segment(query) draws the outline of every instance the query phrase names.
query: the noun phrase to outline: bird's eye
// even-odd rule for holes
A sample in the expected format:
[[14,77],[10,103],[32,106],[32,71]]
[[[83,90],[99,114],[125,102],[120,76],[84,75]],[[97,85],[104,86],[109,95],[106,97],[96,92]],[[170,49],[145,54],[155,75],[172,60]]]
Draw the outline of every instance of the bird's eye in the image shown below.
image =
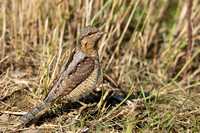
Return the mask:
[[92,35],[90,32],[88,34],[89,36]]

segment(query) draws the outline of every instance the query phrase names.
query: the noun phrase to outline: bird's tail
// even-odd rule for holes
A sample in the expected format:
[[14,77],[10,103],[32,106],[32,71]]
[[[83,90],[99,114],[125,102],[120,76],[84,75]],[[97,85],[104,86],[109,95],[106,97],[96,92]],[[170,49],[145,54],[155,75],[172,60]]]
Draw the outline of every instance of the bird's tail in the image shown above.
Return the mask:
[[40,102],[37,106],[33,108],[27,113],[20,118],[20,121],[25,124],[26,124],[32,120],[43,110],[51,105],[51,102],[47,100],[43,100],[45,101]]

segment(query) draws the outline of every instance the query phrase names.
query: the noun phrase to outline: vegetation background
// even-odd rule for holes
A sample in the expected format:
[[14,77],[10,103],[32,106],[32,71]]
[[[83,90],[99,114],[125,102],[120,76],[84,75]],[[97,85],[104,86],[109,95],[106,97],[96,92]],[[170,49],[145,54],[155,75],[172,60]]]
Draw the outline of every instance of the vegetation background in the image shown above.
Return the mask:
[[[83,106],[78,103],[74,103],[74,107],[68,107],[68,104],[63,104],[57,103],[43,115],[36,124],[39,131],[65,132],[69,131],[76,132],[186,132],[200,132],[200,19],[200,0],[194,0],[95,0],[0,0],[0,124],[0,131],[4,131],[15,124],[20,115],[32,108],[43,99],[49,90],[51,83],[62,65],[67,59],[72,48],[76,43],[78,35],[86,25],[94,25],[107,32],[107,35],[104,35],[99,44],[99,50],[102,72],[104,75],[95,92],[81,101],[87,103],[88,107],[82,108]],[[17,130],[22,131],[29,130],[29,127]],[[97,106],[93,104],[97,102]]]

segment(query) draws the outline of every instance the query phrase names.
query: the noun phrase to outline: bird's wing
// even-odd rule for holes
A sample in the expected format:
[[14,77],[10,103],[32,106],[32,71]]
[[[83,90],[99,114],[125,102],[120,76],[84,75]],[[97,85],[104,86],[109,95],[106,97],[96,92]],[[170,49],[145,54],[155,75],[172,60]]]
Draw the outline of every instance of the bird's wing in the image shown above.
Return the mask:
[[47,101],[52,102],[61,97],[65,95],[67,95],[75,88],[89,77],[94,70],[95,66],[95,59],[90,57],[85,57],[84,59],[80,60],[77,64],[70,72],[66,74],[65,71],[62,72],[58,78],[59,78],[55,84],[52,88],[51,90],[45,99]]
[[65,77],[65,80],[68,82],[67,80],[70,80],[68,81],[72,83],[71,84],[68,88],[70,89],[66,89],[63,93],[62,95],[66,95],[68,94],[75,88],[84,81],[91,75],[94,70],[95,66],[95,59],[94,59],[90,57],[86,57],[78,63],[71,72],[70,71],[67,77]]

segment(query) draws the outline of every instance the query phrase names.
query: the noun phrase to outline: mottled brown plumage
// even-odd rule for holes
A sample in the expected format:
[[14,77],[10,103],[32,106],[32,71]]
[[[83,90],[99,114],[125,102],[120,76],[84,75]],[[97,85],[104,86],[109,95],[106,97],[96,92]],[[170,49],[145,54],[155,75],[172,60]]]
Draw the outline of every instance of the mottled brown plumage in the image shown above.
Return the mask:
[[52,86],[50,91],[45,99],[35,107],[32,109],[27,113],[20,118],[20,121],[25,124],[29,122],[35,118],[41,111],[50,106],[56,100],[64,96],[70,101],[74,102],[83,97],[89,94],[95,87],[97,82],[98,82],[100,75],[100,71],[99,58],[97,49],[98,41],[102,36],[105,32],[100,31],[99,29],[93,26],[87,26],[80,35],[77,46],[75,48],[70,56],[68,60],[63,66],[60,71],[57,77]]

